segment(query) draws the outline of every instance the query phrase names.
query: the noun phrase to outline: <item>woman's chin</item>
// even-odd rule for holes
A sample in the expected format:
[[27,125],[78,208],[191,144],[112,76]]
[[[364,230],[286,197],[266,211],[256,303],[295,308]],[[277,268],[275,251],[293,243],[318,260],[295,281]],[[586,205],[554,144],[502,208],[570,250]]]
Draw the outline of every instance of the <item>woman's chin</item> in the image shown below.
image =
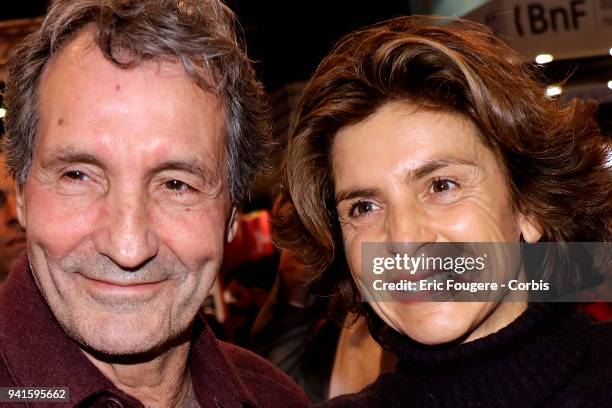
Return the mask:
[[412,307],[413,310],[405,310],[400,314],[401,318],[391,324],[395,329],[419,343],[432,346],[465,340],[479,323],[478,316],[483,304],[465,303],[431,303],[422,303],[417,307]]
[[414,328],[408,328],[402,329],[403,333],[418,343],[429,346],[433,346],[450,343],[465,338],[468,333],[468,327],[461,327],[457,324],[451,326],[443,325],[431,324],[426,327],[421,327],[412,329]]

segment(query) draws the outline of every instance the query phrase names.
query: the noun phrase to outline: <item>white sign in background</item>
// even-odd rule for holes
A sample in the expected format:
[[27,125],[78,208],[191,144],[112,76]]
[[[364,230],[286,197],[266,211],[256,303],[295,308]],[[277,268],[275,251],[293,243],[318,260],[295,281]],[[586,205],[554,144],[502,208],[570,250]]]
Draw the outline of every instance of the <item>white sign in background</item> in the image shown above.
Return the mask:
[[606,55],[612,47],[612,0],[496,0],[485,4],[464,17],[490,26],[500,34],[516,49],[529,59],[533,59],[540,54],[552,54],[555,59],[567,59]]

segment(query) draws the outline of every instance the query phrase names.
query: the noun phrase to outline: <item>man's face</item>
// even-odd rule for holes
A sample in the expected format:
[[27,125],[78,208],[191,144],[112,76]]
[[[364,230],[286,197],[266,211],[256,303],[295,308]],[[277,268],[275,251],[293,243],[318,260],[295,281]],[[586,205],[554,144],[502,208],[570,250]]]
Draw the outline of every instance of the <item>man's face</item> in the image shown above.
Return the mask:
[[0,282],[4,279],[11,269],[19,255],[25,250],[25,237],[17,221],[16,215],[15,204],[14,182],[11,176],[7,174],[7,171],[4,159],[0,157]]
[[132,69],[120,69],[108,62],[91,42],[88,33],[82,33],[55,56],[40,86],[40,120],[31,171],[23,189],[18,195],[18,218],[26,229],[30,260],[37,283],[57,319],[71,337],[98,352],[120,355],[150,351],[182,333],[188,328],[213,283],[221,262],[230,205],[223,151],[223,111],[217,98],[195,86],[179,65],[167,62],[148,62]]

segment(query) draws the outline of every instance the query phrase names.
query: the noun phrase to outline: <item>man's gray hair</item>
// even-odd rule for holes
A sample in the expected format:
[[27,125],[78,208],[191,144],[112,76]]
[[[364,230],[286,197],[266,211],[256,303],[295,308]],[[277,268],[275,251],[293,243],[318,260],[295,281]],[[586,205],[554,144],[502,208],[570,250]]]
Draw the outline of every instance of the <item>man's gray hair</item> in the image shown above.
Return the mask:
[[62,46],[85,28],[92,30],[96,45],[110,61],[123,68],[130,68],[148,60],[180,61],[188,75],[202,88],[215,94],[221,100],[226,116],[225,123],[226,133],[225,144],[230,195],[233,203],[238,204],[245,198],[252,180],[265,162],[271,145],[270,138],[269,110],[261,83],[257,81],[254,71],[236,34],[236,22],[233,12],[219,0],[54,0],[41,28],[27,37],[10,59],[5,99],[8,109],[5,121],[6,133],[2,143],[9,168],[19,186],[23,186],[30,172],[39,118],[38,90],[45,68]]

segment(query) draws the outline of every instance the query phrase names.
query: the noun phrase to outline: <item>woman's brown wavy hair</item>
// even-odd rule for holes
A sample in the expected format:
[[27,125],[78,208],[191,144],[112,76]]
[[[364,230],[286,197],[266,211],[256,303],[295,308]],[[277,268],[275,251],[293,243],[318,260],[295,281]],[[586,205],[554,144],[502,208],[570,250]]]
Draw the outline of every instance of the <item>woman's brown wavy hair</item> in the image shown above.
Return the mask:
[[364,120],[384,104],[394,101],[408,101],[427,108],[457,112],[472,120],[479,130],[482,141],[496,156],[504,170],[515,209],[539,222],[543,230],[543,241],[565,242],[580,241],[608,241],[612,227],[612,187],[610,169],[605,168],[606,148],[594,116],[596,103],[577,100],[565,102],[548,98],[536,70],[485,26],[463,20],[416,16],[394,19],[345,36],[321,63],[306,88],[292,120],[282,171],[283,193],[274,218],[275,238],[278,245],[293,250],[312,272],[314,278],[332,284],[332,299],[359,311],[359,294],[346,268],[338,219],[334,201],[334,186],[330,154],[335,136],[340,129]]

